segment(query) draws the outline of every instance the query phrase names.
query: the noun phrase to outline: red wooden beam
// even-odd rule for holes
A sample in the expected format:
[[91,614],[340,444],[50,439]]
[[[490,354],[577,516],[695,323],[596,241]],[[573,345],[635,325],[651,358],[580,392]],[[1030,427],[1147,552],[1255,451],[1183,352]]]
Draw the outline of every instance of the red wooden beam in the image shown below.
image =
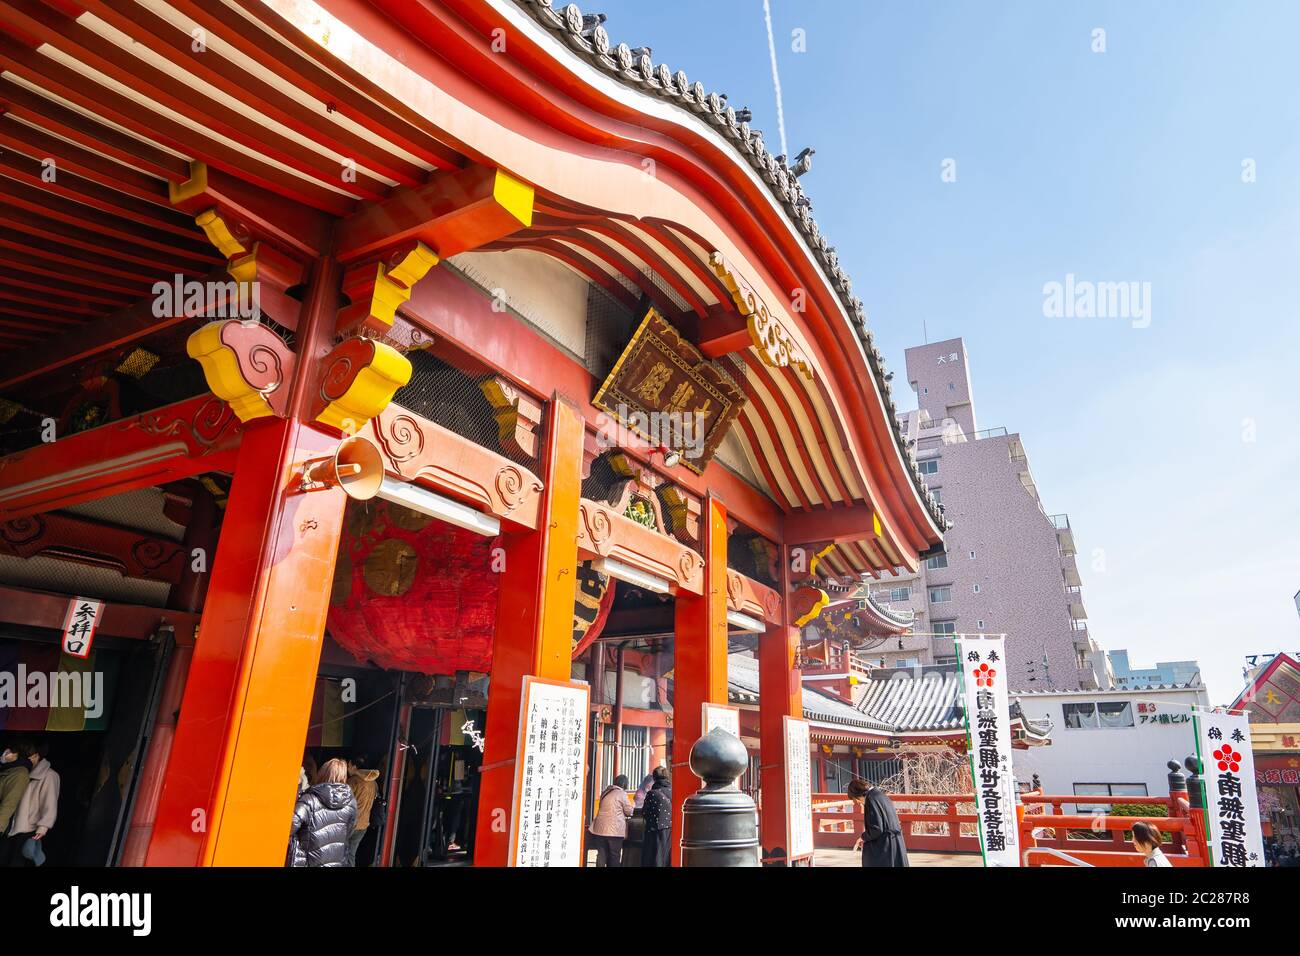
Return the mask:
[[237,420],[226,404],[209,393],[0,458],[0,520],[11,520],[32,514],[65,508],[77,503],[184,478],[210,471],[228,471],[232,466],[240,435]]
[[[148,640],[164,622],[173,626],[177,643],[181,645],[193,644],[194,635],[199,623],[200,615],[196,613],[110,602],[106,602],[97,630],[100,635],[133,639]],[[67,614],[69,595],[29,590],[0,585],[0,622],[60,630]]]
[[255,108],[281,124],[341,155],[356,158],[360,164],[403,185],[414,186],[424,181],[426,174],[422,166],[397,155],[374,139],[354,132],[349,128],[326,118],[324,105],[314,110],[210,49],[195,52],[193,37],[132,0],[82,0],[81,6],[148,48],[174,62],[231,97]]
[[177,583],[189,559],[180,543],[145,532],[67,514],[50,513],[14,519],[0,524],[0,552],[27,559],[38,556],[96,567],[107,567],[129,578]]
[[87,81],[84,75],[0,33],[0,66],[26,80],[59,96],[94,114],[191,158],[234,171],[257,185],[337,215],[347,214],[354,207],[354,200],[326,188],[323,184],[310,182],[247,154],[216,136],[197,131],[148,108],[123,94]]
[[[152,296],[65,335],[49,340],[37,350],[0,356],[0,391],[79,362],[195,318],[182,311],[169,311],[161,316],[155,315]],[[301,304],[268,281],[259,284],[260,307],[263,313],[287,328],[296,329]],[[205,303],[203,314],[211,314],[223,305],[232,280],[222,269],[199,280],[216,282],[216,295]]]
[[355,179],[345,184],[341,181],[339,165],[306,144],[281,132],[185,83],[73,19],[35,0],[7,0],[0,4],[0,22],[16,28],[148,97],[151,101],[186,118],[251,153],[256,152],[320,182],[340,186],[363,197],[377,199],[387,194],[387,185],[362,167],[355,170]]
[[873,509],[865,505],[855,505],[851,507],[790,513],[784,517],[784,541],[792,545],[819,542],[830,542],[837,543],[878,537],[879,531],[879,521]]
[[[127,219],[112,213],[63,196],[40,181],[39,174],[35,183],[30,184],[0,174],[0,196],[6,204],[95,235],[105,236],[110,240],[104,248],[114,248],[118,240],[125,240],[143,247],[174,253],[178,257],[214,264],[222,260],[191,219],[186,228],[183,218],[179,224],[174,216],[170,223],[154,210],[149,211],[150,220]],[[180,225],[179,229],[159,230],[164,225]]]
[[74,174],[98,185],[112,196],[131,197],[135,200],[165,207],[169,205],[166,182],[117,161],[12,118],[18,112],[12,112],[4,101],[0,99],[0,110],[6,110],[6,116],[0,120],[0,145],[18,156],[7,153],[7,167],[25,179],[30,173],[31,165],[20,163],[23,156],[35,161],[53,159],[58,169],[58,176],[53,183],[41,181],[46,187],[54,187]]
[[525,198],[515,180],[504,180],[497,168],[475,165],[438,175],[420,188],[396,190],[387,201],[360,206],[356,214],[338,226],[335,249],[340,262],[348,263],[375,256],[391,246],[419,240],[443,258],[484,245],[530,224],[532,208],[531,190]]
[[[198,0],[173,0],[171,5],[260,64],[383,139],[395,143],[436,169],[453,170],[465,164],[465,157],[441,138],[441,132],[419,111],[378,83],[323,52],[320,46],[260,0],[236,0],[244,15],[222,4],[203,3]],[[317,60],[328,61],[329,70],[322,67]],[[265,24],[266,30],[259,29],[254,22]]]
[[168,181],[181,182],[188,177],[188,163],[184,159],[104,124],[91,119],[76,111],[47,99],[7,78],[0,77],[0,100],[7,113],[130,167],[121,174],[129,181],[134,176],[154,176]]

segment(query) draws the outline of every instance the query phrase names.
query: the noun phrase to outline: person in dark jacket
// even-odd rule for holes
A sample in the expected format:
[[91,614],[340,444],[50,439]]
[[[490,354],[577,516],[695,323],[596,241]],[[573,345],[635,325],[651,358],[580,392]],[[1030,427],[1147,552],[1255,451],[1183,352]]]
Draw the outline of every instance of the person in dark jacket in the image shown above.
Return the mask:
[[853,779],[847,789],[847,794],[854,803],[863,808],[864,830],[853,848],[862,850],[862,867],[906,867],[910,866],[902,835],[902,829],[895,807],[885,791],[860,779]]
[[670,867],[672,811],[672,801],[670,783],[670,774],[667,768],[660,766],[653,771],[654,782],[644,801],[643,812],[645,823],[645,831],[641,854],[641,867]]
[[289,865],[293,867],[348,867],[348,840],[357,818],[357,801],[347,782],[348,767],[344,759],[332,758],[321,767],[316,783],[301,793],[295,806],[290,844]]
[[34,748],[29,741],[17,741],[11,745],[5,747],[0,757],[0,834],[5,833],[27,787],[32,767],[31,758]]

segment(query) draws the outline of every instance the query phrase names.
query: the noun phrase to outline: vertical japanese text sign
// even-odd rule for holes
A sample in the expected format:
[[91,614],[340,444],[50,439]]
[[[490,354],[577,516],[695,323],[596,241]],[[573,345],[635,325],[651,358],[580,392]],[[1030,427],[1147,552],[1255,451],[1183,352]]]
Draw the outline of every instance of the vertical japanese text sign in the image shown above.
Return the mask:
[[814,851],[812,813],[811,757],[810,725],[805,720],[784,716],[783,721],[787,790],[787,863],[812,855]]
[[963,677],[965,700],[964,707],[981,845],[985,867],[1020,867],[1016,810],[1016,790],[1012,767],[1009,701],[1003,637],[963,637],[956,639],[956,650]]
[[533,867],[582,865],[584,819],[583,798],[585,790],[587,735],[590,690],[586,682],[549,680],[528,676],[524,680],[520,717],[511,826],[510,865]]
[[1198,756],[1202,760],[1208,841],[1212,865],[1216,867],[1261,867],[1265,864],[1250,733],[1247,715],[1200,713],[1195,718]]
[[88,658],[104,607],[102,602],[77,596],[70,601],[63,625],[62,651],[71,656],[83,659]]

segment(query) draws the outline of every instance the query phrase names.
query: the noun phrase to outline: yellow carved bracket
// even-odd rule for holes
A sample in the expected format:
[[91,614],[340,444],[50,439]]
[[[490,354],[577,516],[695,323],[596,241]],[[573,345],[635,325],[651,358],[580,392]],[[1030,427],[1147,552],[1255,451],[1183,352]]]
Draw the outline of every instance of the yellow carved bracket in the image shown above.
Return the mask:
[[408,382],[412,373],[412,367],[408,359],[390,346],[368,338],[353,338],[345,341],[334,348],[322,362],[318,392],[314,413],[316,420],[348,434],[355,434],[390,403],[396,391]]
[[259,418],[284,414],[287,403],[288,384],[297,357],[271,329],[263,325],[228,319],[212,322],[193,332],[187,341],[187,353],[202,366],[207,383],[213,393],[227,402],[240,420],[246,422]]

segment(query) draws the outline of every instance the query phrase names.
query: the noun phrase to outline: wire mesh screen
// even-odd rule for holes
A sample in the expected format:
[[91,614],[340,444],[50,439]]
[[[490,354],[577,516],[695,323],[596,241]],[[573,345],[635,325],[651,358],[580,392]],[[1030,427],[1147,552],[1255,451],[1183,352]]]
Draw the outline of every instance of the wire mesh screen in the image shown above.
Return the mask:
[[727,562],[728,568],[770,587],[776,587],[778,583],[772,572],[771,561],[777,554],[777,547],[761,535],[743,528],[738,528],[728,537],[727,552]]
[[584,354],[585,366],[599,381],[603,381],[610,373],[634,330],[637,316],[599,286],[593,284],[588,287]]
[[623,484],[628,480],[626,476],[620,475],[615,471],[609,460],[609,452],[598,457],[592,462],[589,475],[582,483],[581,496],[589,500],[610,503],[615,502]]
[[[489,400],[483,386],[496,376],[468,357],[444,347],[435,354],[435,349],[414,350],[406,354],[412,365],[412,374],[408,383],[395,393],[394,402],[479,445],[535,470],[538,464],[539,454],[529,454],[513,441],[503,439],[503,433],[514,431],[513,425],[505,427],[498,420],[498,411]],[[538,422],[536,450],[544,446],[543,423]]]
[[190,558],[182,544],[184,510],[170,511],[167,493],[157,487],[140,489],[87,502],[60,511],[27,516],[0,523],[0,584],[152,607],[166,606],[172,586],[180,579]]
[[691,307],[682,296],[665,281],[661,277],[656,271],[648,269],[642,269],[642,274],[652,282],[660,296],[672,302],[680,312],[689,311]]
[[[198,315],[130,343],[99,354],[89,360],[24,383],[0,398],[0,455],[23,450],[49,440],[49,422],[53,420],[55,436],[72,435],[202,394],[209,390],[200,364],[187,354],[186,339],[208,320]],[[293,348],[293,332],[264,316],[259,320]]]

